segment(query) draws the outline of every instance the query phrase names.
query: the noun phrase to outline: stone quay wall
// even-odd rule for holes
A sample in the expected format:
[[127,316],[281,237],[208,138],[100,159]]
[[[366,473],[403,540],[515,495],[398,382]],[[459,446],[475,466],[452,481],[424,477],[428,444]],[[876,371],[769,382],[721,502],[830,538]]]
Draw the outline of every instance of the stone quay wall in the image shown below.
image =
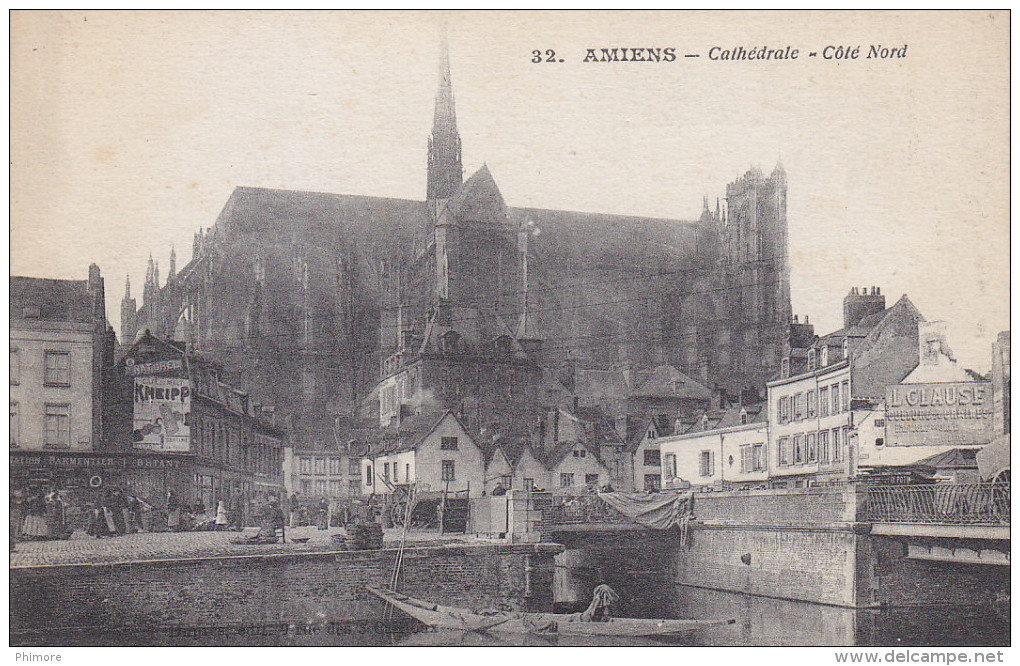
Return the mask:
[[[164,560],[112,564],[26,567],[10,569],[10,624],[12,634],[121,630],[160,631],[183,627],[254,627],[286,623],[310,625],[382,618],[384,603],[366,590],[366,586],[387,587],[398,551],[394,549],[375,551],[355,551]],[[545,611],[551,607],[553,558],[562,548],[553,544],[517,544],[513,545],[464,545],[409,548],[404,550],[400,591],[412,596],[451,605]]]
[[907,557],[906,539],[870,535],[870,525],[860,521],[865,490],[847,487],[735,492],[699,493],[694,498],[694,518],[687,547],[676,549],[674,561],[677,584],[769,597],[859,608],[882,606],[899,607],[918,605],[995,603],[1010,594],[1009,567],[960,563],[918,561]]
[[676,581],[682,585],[842,606],[862,606],[857,589],[857,555],[861,542],[857,518],[858,496],[853,489],[836,488],[700,493],[694,497],[694,517],[688,545],[675,551]]

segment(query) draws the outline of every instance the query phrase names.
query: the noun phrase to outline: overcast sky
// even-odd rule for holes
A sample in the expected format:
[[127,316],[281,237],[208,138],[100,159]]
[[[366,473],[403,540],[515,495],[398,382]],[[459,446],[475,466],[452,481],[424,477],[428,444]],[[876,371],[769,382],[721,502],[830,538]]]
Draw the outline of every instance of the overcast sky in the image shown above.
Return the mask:
[[[467,174],[487,162],[509,205],[695,219],[704,195],[723,197],[726,185],[756,164],[768,173],[780,157],[787,171],[793,308],[824,333],[841,326],[842,298],[851,286],[879,285],[891,302],[906,292],[927,318],[948,320],[951,345],[966,365],[985,372],[996,333],[1009,328],[1009,17],[1006,13],[792,14],[493,14],[180,12],[13,13],[11,25],[11,273],[21,275],[83,279],[95,261],[106,275],[108,311],[116,327],[127,272],[138,300],[150,251],[165,277],[171,245],[177,248],[179,269],[190,259],[193,232],[211,226],[235,186],[245,185],[422,199],[425,191],[425,158],[437,78],[438,35],[444,15],[448,26],[454,90]],[[702,56],[668,63],[582,63],[587,48],[668,47]],[[710,47],[799,48],[797,61],[719,62],[707,58]],[[820,56],[826,45],[861,45],[859,60],[827,61]],[[907,48],[906,59],[865,59],[870,44]],[[554,49],[563,62],[532,64],[533,49]]]

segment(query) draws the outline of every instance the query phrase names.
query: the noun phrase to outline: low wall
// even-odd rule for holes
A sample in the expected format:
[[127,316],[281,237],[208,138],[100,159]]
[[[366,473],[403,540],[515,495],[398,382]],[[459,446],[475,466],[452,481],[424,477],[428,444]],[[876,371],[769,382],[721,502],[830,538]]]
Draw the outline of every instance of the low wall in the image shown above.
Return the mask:
[[[45,566],[10,570],[10,623],[12,636],[93,630],[97,632],[135,629],[153,632],[178,627],[260,626],[282,623],[315,624],[382,617],[383,603],[365,590],[366,586],[387,587],[397,551],[391,549],[379,551],[341,552],[171,560],[108,565]],[[401,592],[450,605],[535,610],[551,608],[553,557],[562,548],[547,544],[449,546],[406,549],[404,554]]]

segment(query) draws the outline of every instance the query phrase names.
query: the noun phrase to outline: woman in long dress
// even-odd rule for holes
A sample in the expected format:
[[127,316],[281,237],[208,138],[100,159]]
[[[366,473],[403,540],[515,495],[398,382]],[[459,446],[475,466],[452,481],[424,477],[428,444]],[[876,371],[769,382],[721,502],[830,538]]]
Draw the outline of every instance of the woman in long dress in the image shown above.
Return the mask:
[[215,530],[220,531],[225,530],[228,522],[226,508],[223,501],[219,500],[217,504],[215,522]]
[[50,494],[46,496],[46,511],[51,536],[65,539],[67,535],[65,515],[65,505],[57,490],[53,490]]
[[181,526],[181,506],[180,502],[172,491],[168,491],[167,498],[167,526],[170,531],[179,531]]
[[37,494],[29,499],[27,505],[27,514],[24,521],[22,532],[25,537],[31,539],[44,539],[50,537],[50,532],[46,517],[46,504],[42,494]]

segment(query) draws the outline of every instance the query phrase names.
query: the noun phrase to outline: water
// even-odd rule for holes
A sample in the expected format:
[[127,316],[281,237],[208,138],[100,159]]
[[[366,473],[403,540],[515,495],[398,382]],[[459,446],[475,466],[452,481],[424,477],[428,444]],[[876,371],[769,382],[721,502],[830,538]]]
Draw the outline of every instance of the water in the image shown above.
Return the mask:
[[11,635],[11,645],[45,645],[112,646],[116,645],[261,646],[622,646],[704,645],[708,646],[1004,646],[1010,643],[1008,607],[996,605],[913,607],[877,611],[857,610],[662,584],[618,590],[623,598],[617,615],[632,617],[735,619],[734,624],[703,628],[677,636],[652,638],[552,637],[435,631],[397,613],[393,618],[377,617],[307,626],[284,623],[257,627],[204,627],[186,631],[126,632],[66,631],[48,635],[26,634]]

